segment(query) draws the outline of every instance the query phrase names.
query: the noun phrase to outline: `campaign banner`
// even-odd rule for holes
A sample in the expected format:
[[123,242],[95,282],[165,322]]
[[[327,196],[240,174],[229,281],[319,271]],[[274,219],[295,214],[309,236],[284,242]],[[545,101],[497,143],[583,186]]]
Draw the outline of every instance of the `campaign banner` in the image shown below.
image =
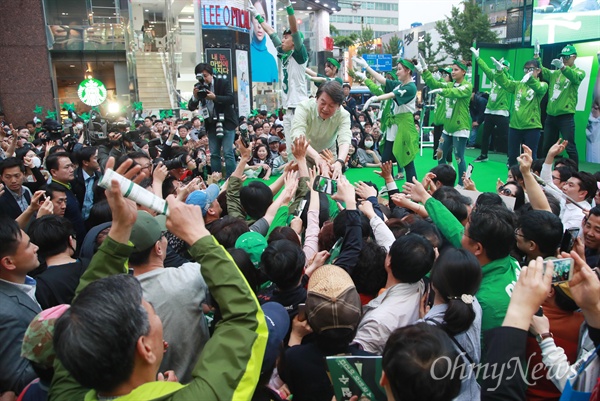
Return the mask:
[[249,74],[248,51],[238,49],[236,52],[236,78],[237,88],[238,110],[240,116],[248,116],[251,110],[250,97],[250,86],[248,78]]

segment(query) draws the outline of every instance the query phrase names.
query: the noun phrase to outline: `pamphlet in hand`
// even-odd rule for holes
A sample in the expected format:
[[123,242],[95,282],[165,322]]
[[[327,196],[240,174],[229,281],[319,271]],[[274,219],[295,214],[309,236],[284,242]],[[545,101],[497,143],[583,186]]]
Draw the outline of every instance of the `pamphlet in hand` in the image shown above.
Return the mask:
[[359,400],[367,399],[371,401],[383,401],[387,400],[384,389],[378,384],[382,375],[382,356],[329,356],[327,360],[330,376],[334,389],[336,400],[341,401],[347,401],[353,396],[358,396]]

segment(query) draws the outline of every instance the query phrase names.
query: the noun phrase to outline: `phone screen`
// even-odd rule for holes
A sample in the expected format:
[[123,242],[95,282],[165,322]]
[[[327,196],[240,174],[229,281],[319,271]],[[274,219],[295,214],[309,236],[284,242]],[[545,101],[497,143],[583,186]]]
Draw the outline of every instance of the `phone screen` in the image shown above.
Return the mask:
[[306,304],[304,303],[302,303],[298,305],[298,320],[301,321],[305,321],[306,319]]
[[[572,258],[565,258],[561,259],[555,259],[551,260],[554,265],[554,273],[552,279],[552,284],[564,282],[571,280],[573,272],[573,266],[574,262]],[[544,271],[545,273],[546,266],[548,261],[544,261]]]
[[337,182],[328,177],[321,176],[317,176],[314,181],[313,188],[315,191],[327,194],[332,195],[337,192]]
[[467,168],[465,173],[465,177],[466,179],[470,179],[472,174],[473,168],[473,164],[469,164]]
[[580,230],[579,228],[569,228],[564,231],[563,237],[561,242],[560,251],[569,253],[572,249],[575,241],[579,234]]

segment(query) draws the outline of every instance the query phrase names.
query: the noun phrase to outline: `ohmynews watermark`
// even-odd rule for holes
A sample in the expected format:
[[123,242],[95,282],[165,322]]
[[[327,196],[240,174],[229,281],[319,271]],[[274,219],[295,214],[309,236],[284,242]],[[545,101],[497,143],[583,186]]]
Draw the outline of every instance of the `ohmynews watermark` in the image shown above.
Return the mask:
[[[465,359],[465,353],[461,352],[455,359],[453,364],[452,358],[446,356],[437,358],[430,368],[430,375],[435,380],[452,379],[458,376],[462,380],[469,379],[473,377],[483,380],[492,379],[492,383],[495,379],[495,386],[487,389],[489,391],[495,391],[500,385],[503,380],[511,380],[515,375],[519,374],[522,380],[529,386],[535,385],[539,379],[545,378],[550,381],[563,381],[571,377],[573,372],[569,363],[560,363],[551,367],[544,373],[546,366],[543,362],[532,364],[531,359],[536,355],[535,351],[524,364],[518,357],[514,357],[503,363],[476,363],[464,363]],[[443,363],[446,368],[446,372],[436,372],[437,363]]]

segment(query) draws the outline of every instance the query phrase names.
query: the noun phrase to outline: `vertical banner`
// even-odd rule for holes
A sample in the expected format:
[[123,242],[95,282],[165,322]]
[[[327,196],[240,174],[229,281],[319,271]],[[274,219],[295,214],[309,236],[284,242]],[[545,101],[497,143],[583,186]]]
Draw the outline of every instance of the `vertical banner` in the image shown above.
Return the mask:
[[[252,19],[251,28],[251,60],[252,82],[266,82],[268,83],[277,82],[279,74],[277,59],[277,51],[270,39],[256,19]],[[277,32],[276,19],[275,0],[251,0],[252,4],[263,17],[268,24]],[[282,33],[278,32],[279,36]]]
[[236,76],[238,92],[237,92],[239,116],[249,116],[251,108],[250,103],[250,89],[248,77],[249,77],[248,53],[247,51],[238,49],[236,52]]
[[232,78],[231,51],[231,49],[217,48],[207,48],[206,51],[206,59],[209,64],[213,67],[214,72],[214,76],[228,81],[233,91]]

